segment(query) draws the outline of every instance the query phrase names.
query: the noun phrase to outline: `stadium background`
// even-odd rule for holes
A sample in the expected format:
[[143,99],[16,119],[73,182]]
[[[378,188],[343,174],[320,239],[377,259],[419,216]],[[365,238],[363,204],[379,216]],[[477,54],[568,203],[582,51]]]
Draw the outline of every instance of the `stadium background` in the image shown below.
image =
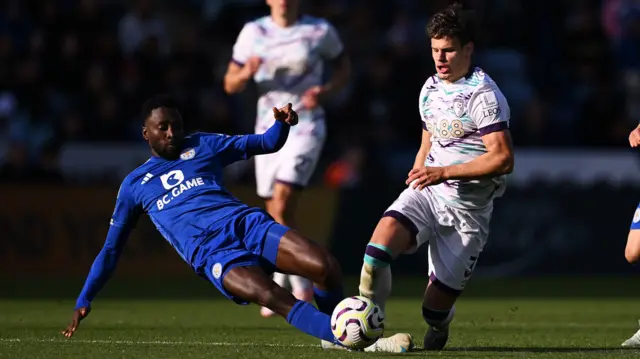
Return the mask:
[[[0,277],[9,280],[75,279],[73,286],[46,289],[73,298],[103,242],[120,179],[148,157],[147,145],[140,138],[139,106],[148,96],[165,91],[179,98],[189,130],[235,133],[252,132],[255,97],[251,90],[230,98],[222,92],[222,80],[236,35],[244,23],[267,12],[262,0],[117,1],[113,0],[0,1],[0,213]],[[498,83],[511,104],[516,163],[505,198],[497,200],[490,241],[477,266],[477,278],[501,278],[527,276],[609,276],[635,273],[623,257],[628,226],[640,196],[638,154],[628,148],[627,135],[640,119],[640,2],[617,0],[589,1],[555,1],[552,8],[545,1],[469,0],[480,16],[476,60]],[[350,87],[328,106],[329,140],[309,192],[305,192],[298,215],[302,231],[330,246],[349,276],[359,272],[363,250],[381,213],[399,193],[419,144],[420,121],[417,112],[417,95],[425,78],[433,72],[425,29],[427,17],[449,1],[407,1],[307,0],[308,12],[331,19],[339,31],[354,65]],[[116,278],[192,278],[191,273],[145,218],[130,240]],[[251,161],[229,167],[225,184],[238,197],[257,206]],[[427,262],[423,252],[403,258],[393,267],[396,274],[425,277]],[[11,295],[28,289],[23,285],[0,287],[0,293]]]

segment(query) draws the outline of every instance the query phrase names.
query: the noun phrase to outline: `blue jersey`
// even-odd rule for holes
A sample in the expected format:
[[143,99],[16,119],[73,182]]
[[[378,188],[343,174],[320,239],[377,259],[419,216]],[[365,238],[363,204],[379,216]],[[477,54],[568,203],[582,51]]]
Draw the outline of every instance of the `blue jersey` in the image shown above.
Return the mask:
[[154,156],[129,174],[121,184],[105,245],[96,259],[78,300],[77,307],[87,307],[115,268],[117,260],[129,234],[142,213],[146,212],[160,233],[192,268],[196,269],[206,261],[207,245],[224,246],[226,241],[235,241],[240,230],[244,236],[265,221],[264,211],[245,205],[221,186],[223,168],[230,163],[247,159],[251,156],[275,152],[284,145],[289,131],[289,125],[277,121],[268,131],[260,135],[231,136],[218,134],[197,133],[184,138],[180,159],[170,160]]

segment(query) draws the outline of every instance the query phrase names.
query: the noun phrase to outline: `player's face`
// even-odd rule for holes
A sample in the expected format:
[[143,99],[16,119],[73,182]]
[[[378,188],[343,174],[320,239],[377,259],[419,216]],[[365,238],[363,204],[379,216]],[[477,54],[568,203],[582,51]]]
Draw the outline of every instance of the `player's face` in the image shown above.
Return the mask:
[[432,38],[431,41],[432,54],[438,75],[442,80],[447,81],[454,82],[463,77],[468,71],[471,64],[471,55],[473,51],[473,43],[470,42],[462,46],[458,40],[448,37],[444,37],[439,39]]
[[183,129],[183,123],[181,115],[176,109],[162,108],[157,108],[152,111],[150,116],[146,121],[143,130],[143,136],[148,142],[154,155],[169,159],[177,159],[180,154],[182,141],[184,136]]
[[266,0],[266,2],[272,10],[272,14],[278,16],[286,16],[290,14],[297,14],[299,7],[300,0]]

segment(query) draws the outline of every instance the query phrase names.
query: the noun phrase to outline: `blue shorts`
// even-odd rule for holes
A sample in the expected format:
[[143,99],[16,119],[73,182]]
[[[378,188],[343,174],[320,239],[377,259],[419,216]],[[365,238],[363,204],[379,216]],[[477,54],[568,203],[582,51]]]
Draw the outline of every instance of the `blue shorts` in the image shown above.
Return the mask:
[[640,204],[639,204],[635,211],[630,228],[632,230],[640,230]]
[[269,274],[277,271],[276,262],[280,241],[284,234],[291,229],[278,223],[265,213],[256,211],[228,226],[230,230],[212,237],[208,242],[201,247],[202,263],[196,270],[197,274],[207,278],[223,295],[239,304],[247,305],[248,302],[229,293],[223,286],[223,281],[226,274],[233,268],[241,266],[257,266],[262,268]]

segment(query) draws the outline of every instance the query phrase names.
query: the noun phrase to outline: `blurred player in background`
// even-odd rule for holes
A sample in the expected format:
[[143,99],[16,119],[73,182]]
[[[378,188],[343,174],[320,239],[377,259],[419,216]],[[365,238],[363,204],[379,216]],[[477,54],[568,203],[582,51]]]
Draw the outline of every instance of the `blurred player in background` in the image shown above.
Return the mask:
[[454,315],[454,304],[468,281],[487,239],[494,198],[501,196],[505,190],[505,175],[512,171],[514,159],[509,128],[510,110],[505,98],[494,81],[479,68],[472,66],[471,60],[474,47],[470,16],[458,3],[436,14],[431,18],[427,27],[437,74],[426,80],[419,96],[419,110],[423,126],[421,147],[406,181],[408,186],[382,216],[366,249],[359,287],[360,293],[383,306],[391,292],[391,277],[390,262],[401,254],[414,252],[421,244],[428,243],[430,278],[423,298],[422,315],[429,327],[424,339],[424,345],[426,350],[440,350],[445,346],[449,335],[449,325]]
[[[635,212],[632,220],[625,250],[625,257],[630,264],[635,264],[640,262],[640,204]],[[629,142],[632,148],[640,147],[640,125],[629,134]],[[622,347],[640,347],[640,329],[634,335],[622,343]]]
[[[335,29],[325,20],[300,14],[300,0],[267,0],[271,14],[246,24],[241,31],[233,48],[232,60],[229,65],[224,81],[225,91],[230,94],[241,92],[252,78],[256,82],[259,94],[257,109],[256,133],[264,133],[274,121],[270,113],[272,107],[277,103],[293,103],[294,110],[298,112],[300,123],[293,129],[283,149],[276,153],[255,157],[257,194],[266,200],[266,210],[278,223],[295,228],[294,217],[298,191],[307,185],[314,171],[321,154],[326,135],[325,114],[321,106],[325,100],[342,90],[349,82],[350,64],[343,50],[343,45]],[[304,278],[276,273],[273,279],[280,285],[285,286],[289,283],[294,294],[299,299],[312,301],[313,295],[311,283]],[[323,75],[326,61],[331,68],[333,74],[328,82],[323,83]],[[267,308],[261,308],[261,314],[266,317],[275,314]]]

